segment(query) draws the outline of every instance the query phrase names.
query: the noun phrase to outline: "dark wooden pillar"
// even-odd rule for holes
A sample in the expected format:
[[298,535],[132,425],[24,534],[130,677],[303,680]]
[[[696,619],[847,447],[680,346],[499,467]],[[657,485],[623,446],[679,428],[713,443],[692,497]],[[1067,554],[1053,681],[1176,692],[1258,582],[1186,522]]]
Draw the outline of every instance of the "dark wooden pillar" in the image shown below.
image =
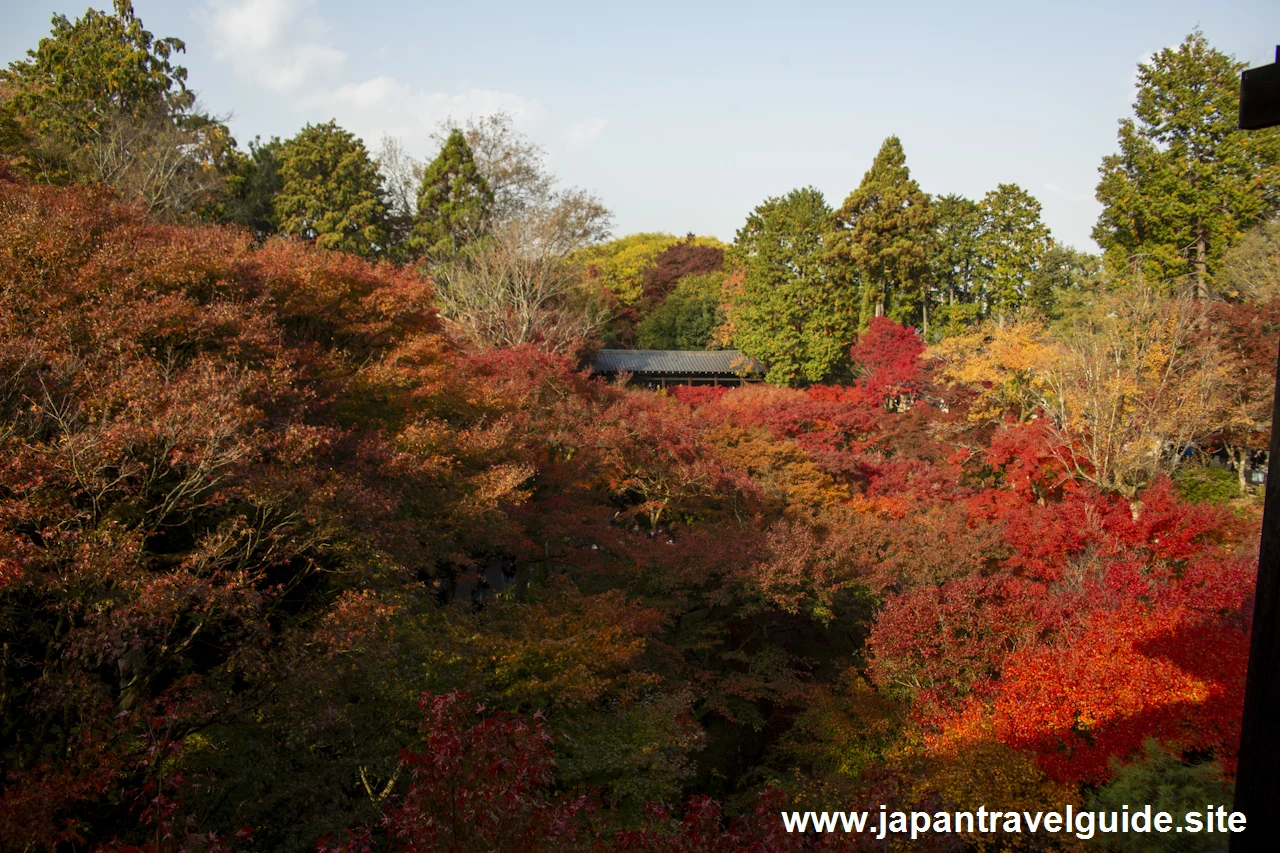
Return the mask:
[[[1280,473],[1268,468],[1250,651],[1244,703],[1238,771],[1233,809],[1246,815],[1246,831],[1230,836],[1230,853],[1269,853],[1280,849]],[[1240,129],[1260,129],[1280,125],[1280,46],[1277,47],[1277,63],[1246,70],[1241,77]],[[1269,461],[1280,460],[1280,352],[1277,359],[1277,391],[1273,409]]]
[[[1258,570],[1235,795],[1233,809],[1246,815],[1246,832],[1231,835],[1229,850],[1233,853],[1270,853],[1280,849],[1280,473],[1268,468]],[[1280,459],[1280,390],[1278,386],[1273,412],[1269,459]],[[1278,354],[1278,373],[1280,378],[1280,358]]]

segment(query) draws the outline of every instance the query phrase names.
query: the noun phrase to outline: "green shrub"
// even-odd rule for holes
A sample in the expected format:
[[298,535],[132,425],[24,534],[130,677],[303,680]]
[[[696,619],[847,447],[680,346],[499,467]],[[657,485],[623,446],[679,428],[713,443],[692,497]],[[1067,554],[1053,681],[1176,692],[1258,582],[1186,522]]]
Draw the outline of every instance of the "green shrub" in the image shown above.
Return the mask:
[[1189,466],[1178,472],[1174,478],[1179,492],[1185,501],[1199,503],[1205,502],[1217,504],[1224,503],[1239,497],[1239,485],[1236,473],[1228,469],[1205,466]]
[[[1153,740],[1147,739],[1142,757],[1119,769],[1112,781],[1098,789],[1088,800],[1087,808],[1095,811],[1120,813],[1126,804],[1132,812],[1150,805],[1152,815],[1167,811],[1173,818],[1173,826],[1181,825],[1187,812],[1203,812],[1207,805],[1230,807],[1233,792],[1224,779],[1222,767],[1218,762],[1188,764]],[[1135,853],[1195,853],[1227,849],[1227,834],[1212,832],[1186,833],[1118,833],[1096,834],[1090,843],[1097,849]]]

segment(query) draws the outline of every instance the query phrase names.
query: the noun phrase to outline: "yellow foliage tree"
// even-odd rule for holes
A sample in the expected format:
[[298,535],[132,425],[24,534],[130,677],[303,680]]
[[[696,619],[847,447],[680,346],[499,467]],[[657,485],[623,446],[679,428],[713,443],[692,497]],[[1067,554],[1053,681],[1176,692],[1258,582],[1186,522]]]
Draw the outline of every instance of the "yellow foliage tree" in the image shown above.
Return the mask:
[[1187,451],[1238,425],[1246,413],[1231,397],[1233,361],[1213,335],[1199,334],[1208,324],[1204,304],[1185,296],[1167,300],[1145,292],[1134,291],[1100,302],[1091,313],[1058,339],[1049,336],[1042,320],[1028,314],[1002,326],[988,322],[970,333],[949,338],[929,350],[947,383],[968,388],[976,395],[969,418],[979,421],[1000,420],[1011,414],[1024,421],[1044,412],[1055,453],[1066,470],[1077,478],[1131,497],[1159,475],[1171,475],[1187,456]]
[[1232,426],[1240,414],[1230,395],[1232,362],[1213,339],[1192,340],[1196,331],[1207,322],[1203,304],[1186,296],[1168,300],[1131,292],[1103,306],[1106,313],[1093,322],[1081,324],[1055,348],[1055,355],[1040,375],[1047,390],[1045,404],[1059,459],[1076,477],[1131,497],[1158,475],[1171,475],[1186,457],[1186,452]]
[[583,267],[592,271],[600,286],[607,289],[621,305],[628,306],[635,304],[642,295],[645,271],[662,251],[679,241],[674,235],[663,233],[636,233],[585,248],[579,251],[574,259]]
[[1026,421],[1042,406],[1046,390],[1045,371],[1053,362],[1055,352],[1042,319],[1033,313],[1025,312],[1002,324],[987,320],[966,334],[949,337],[929,349],[928,355],[941,365],[941,377],[951,386],[965,386],[976,392],[977,396],[968,416],[975,421],[1002,420],[1006,414],[1015,414],[1019,421]]
[[776,438],[762,429],[752,430],[726,424],[712,429],[707,436],[720,458],[730,465],[747,474],[762,488],[766,496],[788,517],[811,517],[822,511],[848,502],[851,497],[848,487],[837,483],[793,442]]
[[[919,801],[935,794],[941,801],[940,811],[973,812],[984,805],[988,811],[1028,813],[1060,811],[1069,803],[1078,810],[1082,801],[1076,787],[1051,782],[1032,757],[998,742],[989,719],[984,719],[968,738],[933,744],[919,766],[912,799]],[[1018,833],[976,833],[963,835],[976,851],[1031,850],[1078,850],[1082,847],[1073,833],[1049,834],[1023,831]]]

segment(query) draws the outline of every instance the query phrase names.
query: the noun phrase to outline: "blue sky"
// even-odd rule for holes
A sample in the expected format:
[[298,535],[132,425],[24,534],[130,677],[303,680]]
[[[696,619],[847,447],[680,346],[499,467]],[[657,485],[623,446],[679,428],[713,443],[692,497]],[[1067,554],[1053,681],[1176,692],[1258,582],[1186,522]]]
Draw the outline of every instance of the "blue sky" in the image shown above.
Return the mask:
[[[185,39],[190,82],[211,112],[231,115],[231,127],[242,143],[257,134],[289,137],[305,124],[335,119],[375,148],[384,132],[401,138],[415,156],[432,154],[429,135],[441,120],[506,109],[524,132],[548,149],[551,169],[566,183],[594,190],[615,212],[615,234],[643,231],[695,232],[730,239],[756,203],[800,185],[817,185],[836,206],[858,183],[887,134],[901,137],[912,173],[926,191],[980,197],[999,183],[1016,182],[1039,198],[1055,237],[1078,248],[1095,249],[1088,235],[1100,209],[1093,197],[1100,159],[1115,148],[1116,121],[1129,113],[1136,64],[1149,54],[1179,41],[1198,24],[1213,45],[1253,65],[1271,62],[1280,33],[1280,4],[1270,0],[1226,2],[924,3],[549,3],[331,2],[327,0],[134,0],[138,15],[154,34]],[[18,59],[46,33],[54,11],[77,18],[88,4],[58,0],[0,0],[0,60]]]

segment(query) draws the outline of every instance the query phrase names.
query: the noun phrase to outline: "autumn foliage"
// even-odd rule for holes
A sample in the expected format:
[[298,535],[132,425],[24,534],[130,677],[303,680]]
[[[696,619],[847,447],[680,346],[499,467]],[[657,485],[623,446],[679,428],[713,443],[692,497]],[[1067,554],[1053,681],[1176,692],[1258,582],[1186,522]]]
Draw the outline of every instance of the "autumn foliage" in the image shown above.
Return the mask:
[[[820,842],[782,831],[780,809],[1029,807],[1079,801],[1155,740],[1189,760],[1235,765],[1258,522],[1254,508],[1188,503],[1158,465],[1107,481],[1079,431],[1065,433],[1051,411],[1066,378],[1041,370],[1052,342],[1043,326],[1017,321],[929,351],[914,330],[877,317],[849,346],[850,380],[803,390],[760,385],[650,393],[595,381],[570,360],[529,346],[469,352],[440,328],[430,280],[413,271],[220,228],[157,225],[96,189],[54,189],[2,181],[0,193],[0,849],[207,850],[800,850]],[[1227,338],[1206,342],[1180,326],[1165,363],[1186,359],[1191,378],[1229,356],[1257,366],[1269,326],[1232,315]],[[1205,442],[1256,447],[1259,402],[1237,388],[1233,412]],[[666,258],[673,267],[719,263],[712,250],[686,245]]]

